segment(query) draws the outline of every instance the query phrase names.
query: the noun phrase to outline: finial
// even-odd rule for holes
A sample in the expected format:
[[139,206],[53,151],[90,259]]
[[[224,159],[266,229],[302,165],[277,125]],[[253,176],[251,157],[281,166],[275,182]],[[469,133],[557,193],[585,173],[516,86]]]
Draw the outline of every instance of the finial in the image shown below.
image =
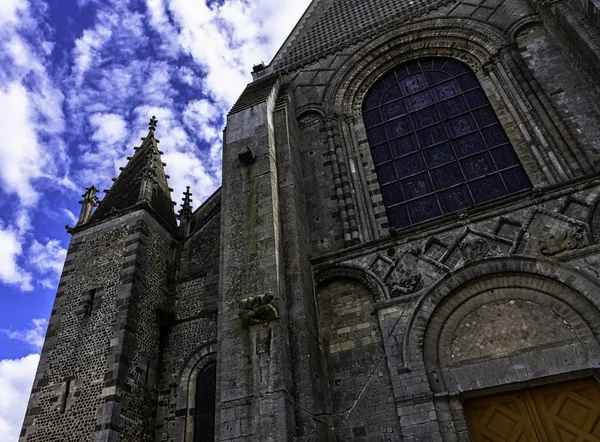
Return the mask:
[[83,199],[80,203],[81,204],[87,203],[85,202],[91,203],[95,206],[97,205],[98,201],[97,195],[98,189],[96,189],[93,185],[90,187],[86,188],[86,192],[82,195]]
[[191,203],[192,201],[190,189],[190,186],[186,186],[186,190],[182,199],[183,203],[181,204],[181,208],[179,212],[177,218],[181,221],[180,225],[180,229],[184,237],[187,237],[190,233],[190,221],[192,217],[192,207]]
[[182,199],[183,203],[181,204],[181,208],[179,212],[178,218],[180,219],[189,218],[192,213],[192,207],[191,202],[193,201],[191,197],[193,195],[190,191],[190,186],[186,186],[186,190],[183,194],[184,196]]
[[149,129],[150,133],[154,134],[158,121],[155,116],[152,116],[149,123]]
[[86,188],[86,192],[82,196],[83,200],[79,202],[82,206],[77,224],[79,226],[87,223],[92,215],[93,208],[98,205],[98,198],[96,194],[98,191],[94,186]]

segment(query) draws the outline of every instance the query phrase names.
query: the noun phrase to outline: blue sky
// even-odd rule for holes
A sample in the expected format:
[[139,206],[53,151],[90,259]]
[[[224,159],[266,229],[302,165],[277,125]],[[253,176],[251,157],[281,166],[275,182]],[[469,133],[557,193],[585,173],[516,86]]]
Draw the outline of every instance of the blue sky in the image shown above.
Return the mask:
[[176,202],[188,184],[198,204],[220,186],[221,138],[225,114],[251,78],[249,72],[254,64],[271,59],[308,5],[309,0],[19,0],[0,0],[0,393],[0,441],[16,442],[69,238],[63,226],[74,225],[80,207],[78,203],[85,187],[107,188],[146,131],[149,118],[155,114],[159,121],[157,132]]

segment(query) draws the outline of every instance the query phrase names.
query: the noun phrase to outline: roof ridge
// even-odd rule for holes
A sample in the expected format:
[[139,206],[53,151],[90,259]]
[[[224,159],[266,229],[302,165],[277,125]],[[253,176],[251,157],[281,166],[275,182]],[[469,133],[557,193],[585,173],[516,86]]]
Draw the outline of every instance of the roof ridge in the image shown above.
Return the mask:
[[[405,0],[316,0],[311,3],[312,10],[308,11],[301,21],[302,25],[295,29],[270,64],[273,73],[280,71],[290,71],[315,62],[343,49],[385,32],[392,26],[396,25],[400,22],[406,23],[456,1],[457,0],[415,0],[409,3]],[[317,17],[312,12],[319,5],[324,6],[321,12]],[[380,3],[386,3],[387,8],[375,7]],[[366,19],[364,11],[370,11]]]

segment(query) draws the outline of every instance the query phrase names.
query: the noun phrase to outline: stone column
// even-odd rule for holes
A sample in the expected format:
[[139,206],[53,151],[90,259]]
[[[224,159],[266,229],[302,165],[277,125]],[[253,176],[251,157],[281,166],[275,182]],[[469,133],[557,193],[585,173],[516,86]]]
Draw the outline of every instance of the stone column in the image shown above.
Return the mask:
[[218,344],[223,351],[218,354],[218,393],[217,440],[280,441],[293,439],[295,428],[292,392],[292,371],[290,353],[288,319],[288,302],[286,298],[279,201],[277,160],[275,146],[273,112],[280,82],[271,78],[252,84],[244,93],[228,118],[224,144],[222,199],[221,255]]

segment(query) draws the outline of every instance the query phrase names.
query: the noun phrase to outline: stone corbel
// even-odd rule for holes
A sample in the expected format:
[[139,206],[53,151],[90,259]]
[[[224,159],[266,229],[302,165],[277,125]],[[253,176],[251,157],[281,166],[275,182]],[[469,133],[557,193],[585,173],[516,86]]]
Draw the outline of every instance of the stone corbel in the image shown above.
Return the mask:
[[247,326],[261,323],[270,322],[279,318],[277,309],[273,303],[274,298],[272,294],[267,294],[254,297],[250,297],[240,300],[238,315]]

